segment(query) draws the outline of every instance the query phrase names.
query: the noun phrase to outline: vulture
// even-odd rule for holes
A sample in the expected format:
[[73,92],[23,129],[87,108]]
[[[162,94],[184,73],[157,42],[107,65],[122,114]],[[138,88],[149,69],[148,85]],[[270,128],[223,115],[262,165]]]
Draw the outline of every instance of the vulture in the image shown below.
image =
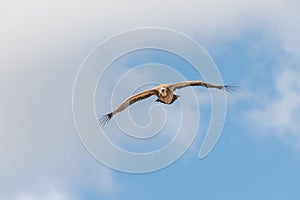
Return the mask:
[[116,114],[123,111],[124,110],[129,106],[132,104],[145,99],[149,97],[154,95],[157,97],[156,102],[159,102],[165,104],[171,104],[176,101],[176,99],[180,96],[175,94],[174,93],[175,90],[190,86],[200,86],[208,88],[215,88],[221,90],[228,91],[226,92],[231,92],[234,90],[234,86],[226,85],[217,85],[204,82],[196,80],[197,81],[188,81],[170,84],[161,84],[153,88],[139,93],[131,96],[126,99],[115,109],[111,112],[100,117],[99,118],[99,123],[102,128],[115,114]]

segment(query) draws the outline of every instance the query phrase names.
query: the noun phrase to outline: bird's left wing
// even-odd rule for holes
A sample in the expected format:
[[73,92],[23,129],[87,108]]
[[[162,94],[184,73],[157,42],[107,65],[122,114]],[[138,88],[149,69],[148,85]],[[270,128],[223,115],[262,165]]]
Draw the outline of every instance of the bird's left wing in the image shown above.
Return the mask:
[[188,81],[182,82],[171,84],[170,83],[169,87],[172,91],[176,91],[174,90],[179,89],[190,86],[202,86],[208,88],[214,88],[224,90],[230,92],[232,92],[233,88],[233,86],[225,85],[217,85],[204,82],[196,80],[197,81]]
[[105,115],[101,117],[100,117],[99,121],[101,126],[104,126],[116,113],[121,112],[127,108],[127,107],[136,102],[147,98],[153,95],[158,95],[158,94],[157,90],[153,89],[145,91],[144,91],[134,95],[126,99],[114,110],[112,112]]

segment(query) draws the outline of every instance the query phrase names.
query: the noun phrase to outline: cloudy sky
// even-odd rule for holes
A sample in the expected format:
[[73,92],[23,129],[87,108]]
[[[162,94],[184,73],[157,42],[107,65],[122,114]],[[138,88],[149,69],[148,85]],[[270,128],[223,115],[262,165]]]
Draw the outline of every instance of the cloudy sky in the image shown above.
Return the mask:
[[[299,125],[300,113],[300,45],[299,41],[300,29],[300,4],[297,0],[251,1],[152,1],[63,1],[34,1],[2,0],[0,4],[0,82],[1,94],[0,159],[0,198],[18,200],[54,199],[58,200],[79,199],[222,199],[296,199],[300,197],[299,187],[300,183],[300,129]],[[143,174],[133,174],[120,172],[109,168],[99,162],[88,153],[79,138],[73,121],[72,102],[73,84],[80,66],[91,50],[104,40],[123,31],[140,27],[162,27],[182,32],[195,40],[205,48],[218,67],[224,82],[239,85],[239,93],[227,96],[227,115],[221,137],[214,149],[205,159],[198,159],[198,150],[203,139],[203,133],[208,128],[210,113],[209,94],[206,90],[195,89],[199,104],[201,114],[197,135],[194,142],[184,155],[173,164],[159,171]],[[107,71],[106,78],[113,81],[121,80],[122,72],[135,65],[160,61],[181,72],[179,65],[185,62],[162,52],[144,52],[142,61],[138,54],[115,63],[116,73]],[[151,150],[164,144],[173,134],[172,127],[178,118],[170,117],[176,115],[179,103],[171,107],[153,107],[152,112],[165,112],[168,120],[164,129],[167,137],[160,136],[145,147],[139,144],[124,142],[121,135],[109,136],[125,148],[137,147],[135,150]],[[131,115],[138,124],[147,125],[147,119],[142,117],[145,111],[143,105],[148,105],[152,100],[131,109]],[[109,111],[103,104],[109,105],[111,96],[106,95],[112,88],[105,86],[102,96],[99,91],[96,98],[106,101],[96,106],[99,111]],[[141,77],[150,84],[152,76],[151,72],[141,75],[134,71],[131,76]],[[148,85],[138,88],[124,78],[122,84],[137,90],[145,89]],[[192,71],[182,70],[186,79],[196,79]],[[115,123],[111,122],[106,130],[116,130]],[[122,93],[113,104],[114,105],[128,94]],[[181,96],[189,91],[182,91]]]

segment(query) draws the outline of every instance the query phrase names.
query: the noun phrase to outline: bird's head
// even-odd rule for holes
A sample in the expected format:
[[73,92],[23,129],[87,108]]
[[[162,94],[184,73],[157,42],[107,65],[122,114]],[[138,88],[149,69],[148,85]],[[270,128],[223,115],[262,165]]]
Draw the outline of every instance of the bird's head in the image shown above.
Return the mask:
[[161,88],[159,92],[160,92],[160,96],[165,97],[167,96],[167,88],[163,88],[165,87]]

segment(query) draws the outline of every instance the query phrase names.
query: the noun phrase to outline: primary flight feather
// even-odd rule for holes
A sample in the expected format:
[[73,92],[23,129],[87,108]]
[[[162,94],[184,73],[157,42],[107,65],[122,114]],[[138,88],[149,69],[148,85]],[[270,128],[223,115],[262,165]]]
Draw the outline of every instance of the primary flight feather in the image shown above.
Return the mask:
[[104,126],[115,114],[120,112],[126,109],[127,107],[136,102],[147,98],[154,95],[158,97],[156,101],[161,103],[168,104],[172,104],[179,96],[175,94],[174,93],[175,90],[190,86],[202,86],[208,88],[214,88],[231,92],[233,91],[233,86],[225,85],[217,85],[195,80],[197,81],[190,81],[182,82],[171,84],[162,84],[155,87],[149,90],[144,91],[129,97],[129,98],[125,99],[116,109],[109,113],[101,117],[99,121],[101,126]]

